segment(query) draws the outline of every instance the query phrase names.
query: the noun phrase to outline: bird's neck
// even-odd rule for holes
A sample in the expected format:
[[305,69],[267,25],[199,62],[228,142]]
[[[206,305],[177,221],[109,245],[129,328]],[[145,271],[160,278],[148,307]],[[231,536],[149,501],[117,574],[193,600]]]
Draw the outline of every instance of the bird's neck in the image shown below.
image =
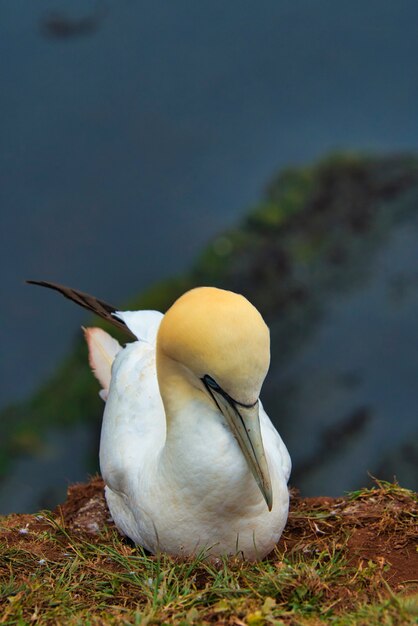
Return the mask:
[[167,484],[174,483],[176,490],[180,486],[185,495],[206,493],[206,497],[215,499],[213,506],[226,506],[225,502],[219,498],[219,492],[228,494],[228,506],[235,507],[237,501],[244,497],[243,491],[248,490],[248,485],[252,485],[253,479],[237,443],[225,421],[224,417],[208,395],[194,386],[180,365],[166,357],[157,359],[157,368],[160,391],[166,414],[167,432],[165,444],[162,452],[160,469]]
[[167,428],[168,433],[183,412],[185,406],[189,404],[205,400],[203,391],[195,387],[189,380],[190,376],[186,368],[176,361],[164,354],[157,352],[157,375],[160,392],[166,414]]

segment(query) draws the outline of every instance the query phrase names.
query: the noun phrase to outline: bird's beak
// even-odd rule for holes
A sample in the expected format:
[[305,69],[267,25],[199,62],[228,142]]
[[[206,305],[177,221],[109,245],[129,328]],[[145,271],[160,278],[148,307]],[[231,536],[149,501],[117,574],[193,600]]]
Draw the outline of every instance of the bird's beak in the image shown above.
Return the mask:
[[261,435],[259,415],[259,405],[258,401],[252,405],[244,405],[235,401],[220,389],[207,388],[226,419],[228,424],[237,440],[244,456],[270,511],[272,508],[272,491],[270,475],[268,467]]

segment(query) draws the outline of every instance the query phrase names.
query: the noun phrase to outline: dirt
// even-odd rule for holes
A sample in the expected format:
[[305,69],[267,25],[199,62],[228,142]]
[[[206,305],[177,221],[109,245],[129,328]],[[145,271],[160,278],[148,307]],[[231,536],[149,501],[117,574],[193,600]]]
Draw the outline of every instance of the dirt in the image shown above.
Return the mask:
[[347,561],[360,572],[371,564],[381,571],[382,577],[393,589],[399,591],[414,583],[418,583],[418,504],[415,498],[408,497],[408,492],[401,490],[392,492],[383,488],[364,491],[359,498],[332,498],[328,497],[306,498],[292,497],[288,523],[278,545],[285,552],[301,549],[305,552],[324,549],[332,547],[344,550]]
[[[395,591],[410,590],[418,583],[418,526],[417,521],[418,507],[417,500],[410,491],[384,485],[361,492],[357,497],[333,498],[327,497],[303,498],[291,493],[291,504],[288,523],[278,545],[278,551],[271,555],[271,559],[277,560],[277,553],[282,558],[295,552],[313,555],[323,550],[343,550],[354,577],[372,571],[380,573],[382,581]],[[77,484],[69,487],[67,500],[53,512],[53,516],[14,514],[1,519],[0,538],[10,546],[22,547],[22,544],[36,556],[53,560],[57,559],[65,543],[65,536],[60,546],[59,536],[57,542],[39,542],[41,531],[49,530],[56,524],[58,537],[64,528],[66,535],[87,536],[91,542],[103,540],[103,531],[113,525],[105,502],[103,481],[98,476],[86,484]]]

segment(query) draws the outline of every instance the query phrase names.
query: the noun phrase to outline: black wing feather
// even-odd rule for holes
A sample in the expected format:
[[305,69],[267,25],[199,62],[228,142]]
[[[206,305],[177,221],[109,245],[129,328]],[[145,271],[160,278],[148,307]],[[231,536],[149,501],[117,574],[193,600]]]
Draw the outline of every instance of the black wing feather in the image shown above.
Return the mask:
[[48,288],[57,291],[70,300],[82,307],[99,316],[115,326],[130,334],[132,337],[136,337],[129,329],[124,322],[113,315],[117,310],[115,307],[91,295],[64,285],[46,281],[27,280],[26,283]]

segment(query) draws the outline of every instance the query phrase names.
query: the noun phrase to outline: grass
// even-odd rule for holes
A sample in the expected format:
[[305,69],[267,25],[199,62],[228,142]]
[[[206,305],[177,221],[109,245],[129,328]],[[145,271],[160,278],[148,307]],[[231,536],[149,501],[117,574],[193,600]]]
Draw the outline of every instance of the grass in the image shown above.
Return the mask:
[[[168,624],[307,625],[331,624],[338,626],[385,624],[393,626],[418,623],[418,580],[394,582],[390,565],[379,554],[388,543],[381,543],[373,558],[354,557],[349,545],[356,531],[372,526],[379,510],[378,522],[390,544],[404,537],[416,542],[417,495],[396,485],[381,482],[374,489],[363,490],[336,500],[293,499],[289,522],[282,539],[272,554],[261,563],[249,563],[236,558],[225,558],[208,561],[203,553],[188,560],[179,560],[163,554],[152,556],[122,538],[113,526],[101,518],[99,534],[88,534],[74,523],[78,514],[74,506],[70,516],[67,504],[54,513],[44,511],[39,515],[14,515],[0,519],[0,623],[8,625],[35,624],[39,625],[60,624],[101,626],[105,624],[129,625]],[[390,528],[379,523],[386,517],[393,521]],[[97,497],[101,496],[101,483],[97,482]],[[363,528],[361,520],[366,516],[369,520]]]

